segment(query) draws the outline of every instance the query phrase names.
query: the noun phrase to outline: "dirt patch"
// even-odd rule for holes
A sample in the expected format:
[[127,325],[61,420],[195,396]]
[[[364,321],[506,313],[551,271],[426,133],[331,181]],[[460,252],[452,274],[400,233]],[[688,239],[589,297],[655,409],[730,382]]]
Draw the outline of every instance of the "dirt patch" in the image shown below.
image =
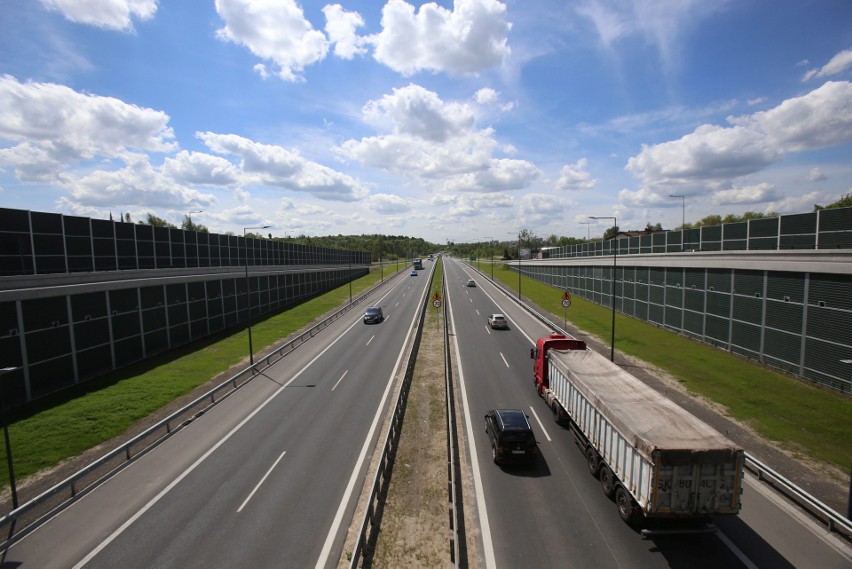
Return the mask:
[[418,352],[405,415],[371,567],[382,568],[410,567],[427,568],[453,568],[451,553],[451,529],[449,523],[447,428],[443,340],[442,331],[436,324],[434,311],[430,310]]

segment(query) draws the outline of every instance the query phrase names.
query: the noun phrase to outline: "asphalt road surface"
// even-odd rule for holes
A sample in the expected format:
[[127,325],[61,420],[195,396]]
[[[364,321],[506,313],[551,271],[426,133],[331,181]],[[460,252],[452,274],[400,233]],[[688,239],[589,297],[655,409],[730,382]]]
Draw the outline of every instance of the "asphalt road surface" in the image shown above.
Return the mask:
[[[549,409],[533,388],[531,352],[535,339],[552,332],[491,285],[487,275],[477,273],[470,267],[449,259],[445,266],[451,332],[458,353],[465,422],[459,430],[466,432],[473,469],[485,567],[504,567],[733,568],[829,567],[838,569],[852,566],[851,552],[820,527],[806,519],[747,476],[741,515],[713,520],[719,531],[711,533],[645,538],[621,520],[613,501],[605,496],[597,479],[590,475],[584,455],[576,445],[573,434],[553,421]],[[519,408],[529,416],[539,444],[541,458],[533,468],[499,467],[492,462],[490,444],[484,429],[483,414],[491,408]],[[491,330],[486,323],[489,313],[503,312],[510,320],[509,330]],[[476,287],[465,285],[473,277]]]
[[428,270],[416,278],[402,272],[362,305],[381,304],[386,321],[370,326],[362,322],[363,309],[353,310],[190,425],[155,448],[10,548],[1,567],[45,569],[70,567],[140,569],[154,568],[331,567],[337,564],[363,481],[368,459],[380,433],[379,422],[389,402],[393,377],[401,365],[403,347],[416,323],[415,315],[428,282]]

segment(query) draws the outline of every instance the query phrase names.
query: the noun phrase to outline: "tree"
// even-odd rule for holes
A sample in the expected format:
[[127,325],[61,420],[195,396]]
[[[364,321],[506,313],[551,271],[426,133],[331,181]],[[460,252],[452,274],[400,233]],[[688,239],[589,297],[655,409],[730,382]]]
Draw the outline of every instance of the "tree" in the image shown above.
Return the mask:
[[814,205],[814,212],[818,211],[822,209],[831,209],[843,207],[852,207],[852,191],[840,197],[840,199],[828,205],[824,206],[817,204]]
[[185,230],[200,232],[205,233],[210,233],[207,227],[201,224],[196,223],[192,221],[190,215],[185,215],[182,224],[181,228]]
[[615,225],[607,230],[604,234],[603,239],[606,240],[613,238],[618,234],[620,230],[619,226]]
[[646,225],[645,231],[647,232],[662,231],[662,228],[661,223],[657,223],[656,225],[652,225],[649,221]]
[[177,228],[176,226],[163,219],[158,217],[151,213],[148,213],[145,221],[140,221],[139,224],[150,225],[156,227]]

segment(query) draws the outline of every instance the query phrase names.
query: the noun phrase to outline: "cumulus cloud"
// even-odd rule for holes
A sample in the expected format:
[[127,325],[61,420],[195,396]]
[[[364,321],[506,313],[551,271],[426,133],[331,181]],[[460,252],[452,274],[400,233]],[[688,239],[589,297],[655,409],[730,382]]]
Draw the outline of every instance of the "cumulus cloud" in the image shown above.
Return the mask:
[[198,207],[211,208],[215,202],[214,196],[183,186],[153,167],[145,155],[129,154],[124,157],[126,167],[113,171],[100,170],[77,178],[69,178],[65,183],[71,190],[71,197],[82,204],[101,207],[129,204],[154,208],[187,208]]
[[774,191],[775,185],[767,183],[761,183],[754,185],[734,188],[727,190],[721,190],[714,193],[711,197],[712,203],[718,205],[730,205],[753,204],[762,203],[779,198]]
[[807,179],[810,182],[815,182],[822,181],[827,179],[827,177],[822,171],[819,167],[815,167],[810,170]]
[[217,186],[222,185],[226,186],[238,183],[240,176],[239,170],[231,163],[223,158],[204,153],[181,151],[173,158],[166,158],[163,167],[163,172],[176,181],[184,183]]
[[106,29],[133,31],[133,17],[144,21],[153,17],[157,10],[157,0],[41,0],[42,5],[49,10],[59,12],[67,19],[72,22],[90,25]]
[[629,159],[626,169],[639,178],[647,185],[668,185],[685,184],[696,181],[718,181],[757,172],[778,161],[788,153],[811,150],[852,141],[852,82],[828,82],[822,86],[802,96],[786,100],[774,108],[747,116],[728,119],[732,126],[702,125],[693,132],[677,140],[655,145],[643,145],[641,153]]
[[368,200],[367,205],[372,209],[378,213],[385,214],[396,214],[405,213],[412,210],[412,205],[410,201],[396,195],[389,194],[373,194]]
[[0,139],[14,144],[0,150],[0,166],[13,166],[19,178],[25,181],[48,180],[57,177],[60,171],[83,160],[118,157],[129,149],[161,152],[175,150],[173,130],[168,125],[169,117],[163,112],[131,105],[117,99],[79,93],[65,86],[48,83],[18,82],[13,76],[0,76]]
[[[265,62],[271,62],[277,69],[273,72],[283,80],[296,82],[304,79],[301,74],[305,67],[323,60],[328,53],[329,42],[324,33],[314,29],[295,0],[216,0],[216,10],[226,25],[217,31],[217,37],[245,47]],[[266,63],[259,63],[254,68],[263,76],[268,75]]]
[[356,55],[366,54],[365,40],[356,34],[357,28],[364,26],[364,19],[356,12],[347,12],[338,4],[323,6],[323,11],[327,20],[325,29],[330,41],[335,46],[334,51],[335,55],[344,59],[351,59]]
[[321,199],[339,201],[353,201],[365,198],[368,193],[356,179],[327,167],[303,158],[296,150],[289,150],[279,146],[262,144],[237,135],[227,135],[208,132],[201,132],[196,134],[214,153],[237,156],[240,160],[240,170],[246,183],[256,183],[310,194]]
[[494,157],[498,145],[491,128],[476,128],[474,110],[470,104],[461,102],[445,102],[435,93],[417,85],[409,85],[379,99],[368,102],[363,109],[364,121],[374,126],[384,134],[344,142],[337,150],[346,158],[356,160],[365,165],[424,180],[443,181],[444,188],[459,191],[487,192],[519,189],[527,186],[541,174],[530,162]]
[[814,78],[821,78],[839,74],[852,66],[852,47],[837,54],[825,65],[819,69],[812,69],[805,73],[801,81],[805,82]]
[[374,56],[377,61],[404,75],[409,76],[421,71],[445,72],[451,75],[471,75],[500,64],[504,58],[510,54],[507,39],[511,24],[505,21],[506,6],[497,0],[455,0],[452,11],[431,2],[423,4],[417,12],[415,7],[403,0],[389,0],[382,10],[382,31],[365,39],[375,46]]
[[560,176],[555,185],[555,189],[560,191],[589,190],[593,189],[597,186],[598,180],[592,178],[590,174],[586,171],[587,160],[583,158],[572,165],[564,165],[561,171]]

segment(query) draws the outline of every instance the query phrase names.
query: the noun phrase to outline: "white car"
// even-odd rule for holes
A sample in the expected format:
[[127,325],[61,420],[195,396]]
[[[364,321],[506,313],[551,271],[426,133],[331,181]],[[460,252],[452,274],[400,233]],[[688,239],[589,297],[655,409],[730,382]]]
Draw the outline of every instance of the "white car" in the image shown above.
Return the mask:
[[508,321],[504,315],[499,313],[495,313],[488,316],[488,322],[489,326],[493,329],[500,328],[508,328]]
[[472,279],[471,279],[467,281],[467,286],[470,287],[475,287],[476,285],[475,281]]

